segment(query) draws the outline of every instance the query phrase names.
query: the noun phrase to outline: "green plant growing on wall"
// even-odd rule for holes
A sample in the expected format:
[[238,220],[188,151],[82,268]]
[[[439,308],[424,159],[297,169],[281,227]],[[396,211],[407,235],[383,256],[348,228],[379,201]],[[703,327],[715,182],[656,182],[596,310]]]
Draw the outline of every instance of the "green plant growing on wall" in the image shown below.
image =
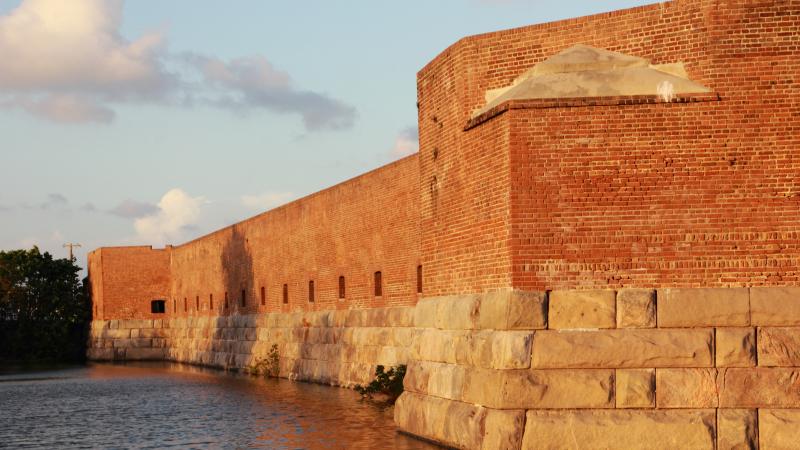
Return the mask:
[[252,364],[248,367],[248,372],[258,375],[262,374],[267,377],[278,377],[280,368],[280,355],[277,344],[273,344],[266,358],[262,358]]
[[406,365],[401,365],[392,367],[386,372],[384,365],[377,365],[375,372],[375,379],[366,386],[357,385],[353,388],[364,397],[372,398],[373,394],[382,394],[388,396],[389,403],[394,403],[403,391],[403,380],[406,373]]

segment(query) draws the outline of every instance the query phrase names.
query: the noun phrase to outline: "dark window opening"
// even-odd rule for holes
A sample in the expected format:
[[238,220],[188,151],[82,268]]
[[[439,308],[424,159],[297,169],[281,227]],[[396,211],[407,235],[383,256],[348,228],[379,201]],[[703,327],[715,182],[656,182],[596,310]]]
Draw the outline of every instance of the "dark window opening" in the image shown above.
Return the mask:
[[246,290],[243,289],[241,292],[241,306],[244,307],[246,306]]
[[209,294],[209,309],[212,310],[214,309],[213,294]]
[[377,296],[382,296],[382,272],[378,271],[374,273],[374,295]]
[[184,298],[184,312],[188,312],[188,303],[187,298]]
[[345,297],[346,290],[345,285],[345,277],[340,275],[339,280],[339,291],[338,298],[340,299],[344,299]]
[[417,268],[417,293],[422,293],[423,289],[423,278],[422,265],[418,265]]
[[174,313],[177,313],[177,302],[175,298],[173,298],[173,309]]
[[308,290],[309,302],[312,303],[315,301],[314,285],[314,281],[312,280],[310,281],[309,282],[309,286]]
[[261,303],[261,305],[265,305],[266,303],[266,292],[265,287],[262,286],[260,289]]
[[199,296],[196,296],[196,310],[199,311],[200,309]]
[[157,314],[161,314],[165,313],[165,304],[166,304],[165,300],[152,300],[151,303],[151,313]]
[[229,292],[225,291],[224,298],[224,308],[227,309],[229,305],[228,304],[228,293]]
[[288,286],[289,285],[285,284],[283,286],[283,304],[288,304]]

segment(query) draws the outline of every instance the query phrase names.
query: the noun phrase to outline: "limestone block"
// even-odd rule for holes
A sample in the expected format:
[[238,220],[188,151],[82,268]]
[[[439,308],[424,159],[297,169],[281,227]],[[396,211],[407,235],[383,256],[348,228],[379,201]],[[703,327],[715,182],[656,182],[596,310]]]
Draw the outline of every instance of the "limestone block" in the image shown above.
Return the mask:
[[438,302],[440,298],[426,298],[418,301],[414,310],[414,321],[413,323],[414,327],[423,328],[434,328],[436,323],[436,315],[438,307]]
[[499,410],[487,409],[485,424],[485,428],[481,450],[496,450],[519,449],[521,445],[524,430],[525,416],[525,410]]
[[395,422],[400,430],[450,446],[458,448],[473,449],[481,448],[487,410],[483,408],[456,401],[449,400],[407,392],[402,394],[396,403],[394,412]]
[[[142,329],[138,330],[138,337],[143,338],[162,338],[167,336],[167,330],[162,328],[154,328],[152,329]],[[132,332],[131,337],[134,337]]]
[[165,352],[163,348],[128,348],[125,352],[125,356],[127,360],[162,360],[165,356]]
[[655,369],[617,369],[615,375],[616,389],[615,387],[616,408],[651,408],[655,407]]
[[762,450],[791,449],[797,449],[800,442],[800,410],[794,409],[759,409],[758,414],[758,422],[760,447]]
[[547,294],[543,292],[535,292],[512,290],[504,290],[485,293],[480,303],[479,320],[479,328],[484,329],[507,330],[542,329],[547,327]]
[[614,290],[564,290],[550,292],[549,303],[548,328],[553,329],[579,329],[616,328],[616,295]]
[[337,310],[333,312],[332,320],[333,318],[333,326],[338,327],[345,327],[347,319],[348,314],[348,310]]
[[110,320],[108,324],[108,328],[111,329],[118,329],[120,328],[119,324],[119,320]]
[[718,450],[751,450],[758,449],[758,431],[757,410],[741,409],[717,409],[718,442],[717,446]]
[[678,327],[726,326],[746,326],[750,325],[749,289],[745,288],[703,288],[675,289],[658,289],[657,314],[658,326],[663,328]]
[[140,328],[153,328],[153,320],[144,320],[128,319],[126,320],[119,320],[119,328],[125,328],[129,329]]
[[504,331],[483,330],[464,334],[454,342],[456,362],[465,365],[485,368],[504,369],[521,369],[530,367],[531,348],[533,335],[532,331]]
[[756,340],[755,329],[751,328],[717,328],[716,333],[716,367],[751,367],[756,365]]
[[678,369],[665,368],[656,370],[656,403],[659,408],[710,408],[717,407],[718,402],[716,378],[717,374],[716,369],[706,368],[686,368]]
[[361,327],[366,326],[367,320],[366,310],[354,309],[348,310],[348,315],[344,326],[351,327]]
[[750,301],[752,320],[752,324],[758,326],[800,326],[800,286],[795,287],[754,287],[750,289]]
[[132,347],[132,339],[114,339],[113,342],[113,347],[116,348],[125,348]]
[[377,363],[378,363],[387,367],[392,367],[398,365],[398,355],[397,348],[389,346],[380,346],[378,352],[377,359]]
[[257,336],[257,329],[255,328],[244,328],[243,339],[249,341],[255,341]]
[[614,408],[614,370],[495,370],[474,368],[467,370],[462,401],[492,408],[503,409],[566,408]]
[[88,348],[87,351],[87,359],[95,361],[109,361],[114,360],[115,353],[113,348]]
[[406,374],[403,381],[404,391],[427,394],[427,388],[431,373],[442,365],[442,363],[438,363],[423,361],[410,361],[407,367]]
[[712,329],[623,329],[619,330],[578,331],[536,331],[534,335],[532,358],[532,368],[636,368],[659,367],[709,367],[713,366],[712,353]]
[[422,329],[415,336],[412,348],[412,358],[421,360],[453,363],[457,363],[456,352],[457,348],[456,343],[464,338],[468,332],[464,331],[427,329]]
[[100,335],[102,338],[111,339],[126,339],[130,337],[130,329],[114,329],[108,328],[110,329],[103,329]]
[[758,328],[758,366],[774,366],[795,367],[800,366],[800,328],[794,327],[784,327],[780,328]]
[[707,449],[711,450],[715,448],[715,410],[614,410],[540,411],[528,411],[523,441],[521,449],[581,449],[585,448],[669,450],[680,449]]
[[478,328],[478,321],[480,305],[480,295],[460,295],[440,298],[437,302],[435,328],[450,330],[469,330]]
[[139,348],[152,347],[152,339],[150,338],[137,338],[135,339],[130,339],[130,347]]
[[431,368],[430,375],[425,393],[428,395],[455,400],[462,400],[462,396],[465,380],[466,373],[469,369],[461,366],[450,364],[440,364]]
[[617,317],[617,328],[654,328],[656,325],[656,291],[648,289],[623,289],[618,291],[616,299]]
[[800,369],[794,368],[731,368],[729,369],[720,369],[719,383],[719,391],[720,407],[727,408],[800,408]]
[[395,307],[386,309],[386,322],[381,326],[392,327],[409,327],[414,326],[414,307]]

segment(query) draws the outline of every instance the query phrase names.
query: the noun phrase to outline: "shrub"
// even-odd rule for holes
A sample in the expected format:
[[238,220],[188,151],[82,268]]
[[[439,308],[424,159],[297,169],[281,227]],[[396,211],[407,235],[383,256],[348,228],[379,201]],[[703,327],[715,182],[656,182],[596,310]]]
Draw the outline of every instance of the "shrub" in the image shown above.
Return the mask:
[[383,365],[377,365],[375,372],[375,379],[366,386],[357,385],[353,388],[364,397],[372,398],[372,394],[382,394],[388,396],[389,403],[394,403],[398,397],[403,393],[403,381],[406,371],[406,365],[401,365],[393,367],[386,371]]

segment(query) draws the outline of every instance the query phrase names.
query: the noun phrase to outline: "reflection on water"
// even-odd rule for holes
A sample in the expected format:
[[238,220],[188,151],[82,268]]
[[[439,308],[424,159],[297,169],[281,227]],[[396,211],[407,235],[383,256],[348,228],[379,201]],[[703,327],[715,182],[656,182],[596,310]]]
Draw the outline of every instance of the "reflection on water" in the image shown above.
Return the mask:
[[176,364],[156,363],[129,365],[92,365],[85,367],[18,373],[0,373],[0,448],[263,448],[432,449],[436,447],[397,433],[393,423],[391,408],[362,401],[356,393],[350,390],[284,380],[254,378]]

